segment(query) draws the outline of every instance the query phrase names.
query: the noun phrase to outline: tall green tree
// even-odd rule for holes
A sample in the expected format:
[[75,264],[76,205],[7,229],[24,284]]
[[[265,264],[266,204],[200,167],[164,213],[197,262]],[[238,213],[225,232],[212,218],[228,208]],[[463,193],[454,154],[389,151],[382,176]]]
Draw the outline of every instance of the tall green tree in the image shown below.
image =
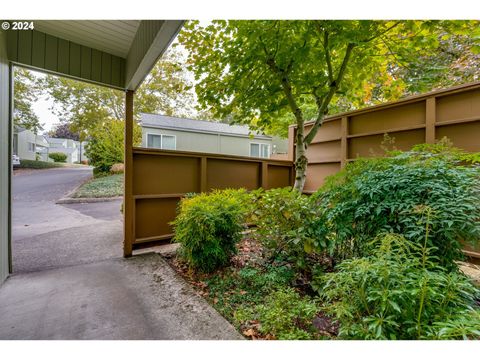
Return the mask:
[[[403,68],[416,58],[432,56],[439,47],[439,35],[446,32],[450,33],[470,27],[473,22],[433,21],[341,21],[320,20],[316,21],[215,21],[205,27],[196,22],[189,22],[179,36],[180,41],[189,51],[189,69],[195,73],[197,97],[203,108],[211,111],[220,118],[228,116],[259,129],[269,129],[274,123],[282,122],[284,128],[291,123],[297,124],[295,163],[295,188],[301,191],[304,187],[307,164],[306,150],[314,138],[326,115],[347,106],[354,99],[360,99],[373,90],[371,84],[381,83],[382,94],[401,94],[405,86],[401,79],[394,78],[395,70]],[[307,121],[313,122],[310,129],[306,134],[303,127]]]
[[[124,120],[124,100],[125,96],[122,91],[95,85],[62,77],[49,75],[45,78],[40,80],[42,87],[54,102],[53,110],[61,121],[69,124],[71,131],[81,134],[82,139],[107,119]],[[194,94],[191,90],[191,79],[186,69],[182,64],[182,52],[172,47],[157,63],[135,94],[135,101],[134,114],[138,121],[140,112],[153,113],[159,113],[178,116],[187,116],[194,111],[193,104],[195,103]]]
[[[88,158],[91,165],[95,167],[96,172],[103,173],[109,173],[111,166],[117,163],[123,163],[124,159],[124,137],[125,133],[124,128],[124,123],[121,121],[112,119],[108,119],[98,124],[91,132],[85,153]],[[133,142],[134,146],[138,146],[141,142],[142,134],[140,126],[135,123],[133,129]]]
[[80,137],[78,133],[75,133],[70,130],[70,124],[66,123],[60,123],[55,125],[53,129],[48,132],[48,135],[54,138],[64,138],[73,140],[78,141],[80,140]]
[[41,92],[37,86],[36,77],[32,72],[24,68],[18,67],[14,67],[14,110],[13,119],[15,125],[31,130],[36,133],[43,129],[42,125],[37,115],[33,109],[32,104],[37,101]]

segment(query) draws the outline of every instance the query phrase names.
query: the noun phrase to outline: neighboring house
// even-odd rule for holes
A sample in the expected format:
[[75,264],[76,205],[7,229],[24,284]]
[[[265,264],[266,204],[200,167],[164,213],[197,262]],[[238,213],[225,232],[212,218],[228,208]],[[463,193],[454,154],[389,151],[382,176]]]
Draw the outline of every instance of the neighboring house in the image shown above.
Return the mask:
[[231,125],[223,123],[190,119],[141,113],[142,147],[174,150],[213,153],[229,155],[247,156],[268,158],[279,151],[287,151],[287,140],[275,138],[251,131],[247,126]]
[[49,146],[47,156],[48,158],[48,153],[53,153],[57,152],[66,154],[67,156],[66,163],[76,163],[84,160],[88,160],[85,154],[85,150],[86,142],[81,142],[69,139],[61,138],[56,138],[48,137],[47,139]]
[[19,126],[14,126],[13,143],[13,154],[18,156],[22,160],[35,160],[38,158],[42,159],[42,154],[48,149],[49,145],[47,139],[42,135],[37,135],[32,131]]

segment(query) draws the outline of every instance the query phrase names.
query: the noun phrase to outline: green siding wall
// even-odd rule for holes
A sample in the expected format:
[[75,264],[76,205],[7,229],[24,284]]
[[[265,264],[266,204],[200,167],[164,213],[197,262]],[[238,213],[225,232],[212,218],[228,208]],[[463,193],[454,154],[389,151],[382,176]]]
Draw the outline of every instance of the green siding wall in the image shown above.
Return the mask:
[[6,39],[6,32],[0,29],[0,138],[0,200],[0,284],[5,280],[9,273],[9,230],[10,226],[9,213],[9,198],[10,164],[9,157],[10,151],[9,146],[10,126],[9,122],[10,88],[9,67],[7,58]]
[[201,152],[228,155],[250,156],[250,143],[272,144],[272,140],[261,138],[250,138],[247,136],[234,136],[218,133],[220,134],[201,133],[168,129],[151,128],[147,127],[142,127],[142,147],[147,147],[147,134],[159,134],[172,135],[176,136],[176,150],[183,151]]
[[47,34],[35,30],[21,31],[7,30],[8,42],[8,56],[9,60],[22,65],[29,66],[61,75],[77,78],[81,80],[98,83],[104,85],[117,88],[124,89],[125,77],[125,59],[116,56]]

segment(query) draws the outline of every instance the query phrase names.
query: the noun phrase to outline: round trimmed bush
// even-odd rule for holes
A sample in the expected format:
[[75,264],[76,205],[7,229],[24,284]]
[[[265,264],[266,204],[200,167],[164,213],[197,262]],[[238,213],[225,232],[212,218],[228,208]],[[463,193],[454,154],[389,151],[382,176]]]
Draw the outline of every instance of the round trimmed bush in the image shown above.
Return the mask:
[[47,155],[55,162],[60,162],[65,163],[67,159],[67,155],[63,153],[58,152],[54,152]]
[[248,195],[245,190],[223,190],[213,192],[208,194],[204,193],[188,196],[181,200],[177,217],[173,223],[175,231],[174,241],[181,244],[179,254],[190,266],[203,272],[211,272],[229,263],[230,259],[236,252],[236,243],[241,239],[247,207],[246,202]]

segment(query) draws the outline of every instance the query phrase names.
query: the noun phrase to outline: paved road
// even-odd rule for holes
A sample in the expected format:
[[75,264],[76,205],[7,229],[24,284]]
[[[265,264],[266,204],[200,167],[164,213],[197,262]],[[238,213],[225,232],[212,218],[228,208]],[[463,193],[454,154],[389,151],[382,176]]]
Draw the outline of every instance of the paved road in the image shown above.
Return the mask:
[[14,177],[13,260],[14,272],[0,288],[0,340],[7,339],[243,339],[232,326],[190,288],[158,254],[152,253],[143,254],[127,259],[122,258],[122,224],[119,211],[120,202],[62,205],[54,204],[56,200],[91,176],[91,169],[55,169],[18,174]]
[[41,170],[24,172],[18,174],[13,177],[13,200],[12,243],[14,272],[22,272],[35,271],[54,267],[79,264],[120,256],[122,247],[120,201],[100,203],[59,205],[55,202],[92,177],[92,169],[85,167]]

